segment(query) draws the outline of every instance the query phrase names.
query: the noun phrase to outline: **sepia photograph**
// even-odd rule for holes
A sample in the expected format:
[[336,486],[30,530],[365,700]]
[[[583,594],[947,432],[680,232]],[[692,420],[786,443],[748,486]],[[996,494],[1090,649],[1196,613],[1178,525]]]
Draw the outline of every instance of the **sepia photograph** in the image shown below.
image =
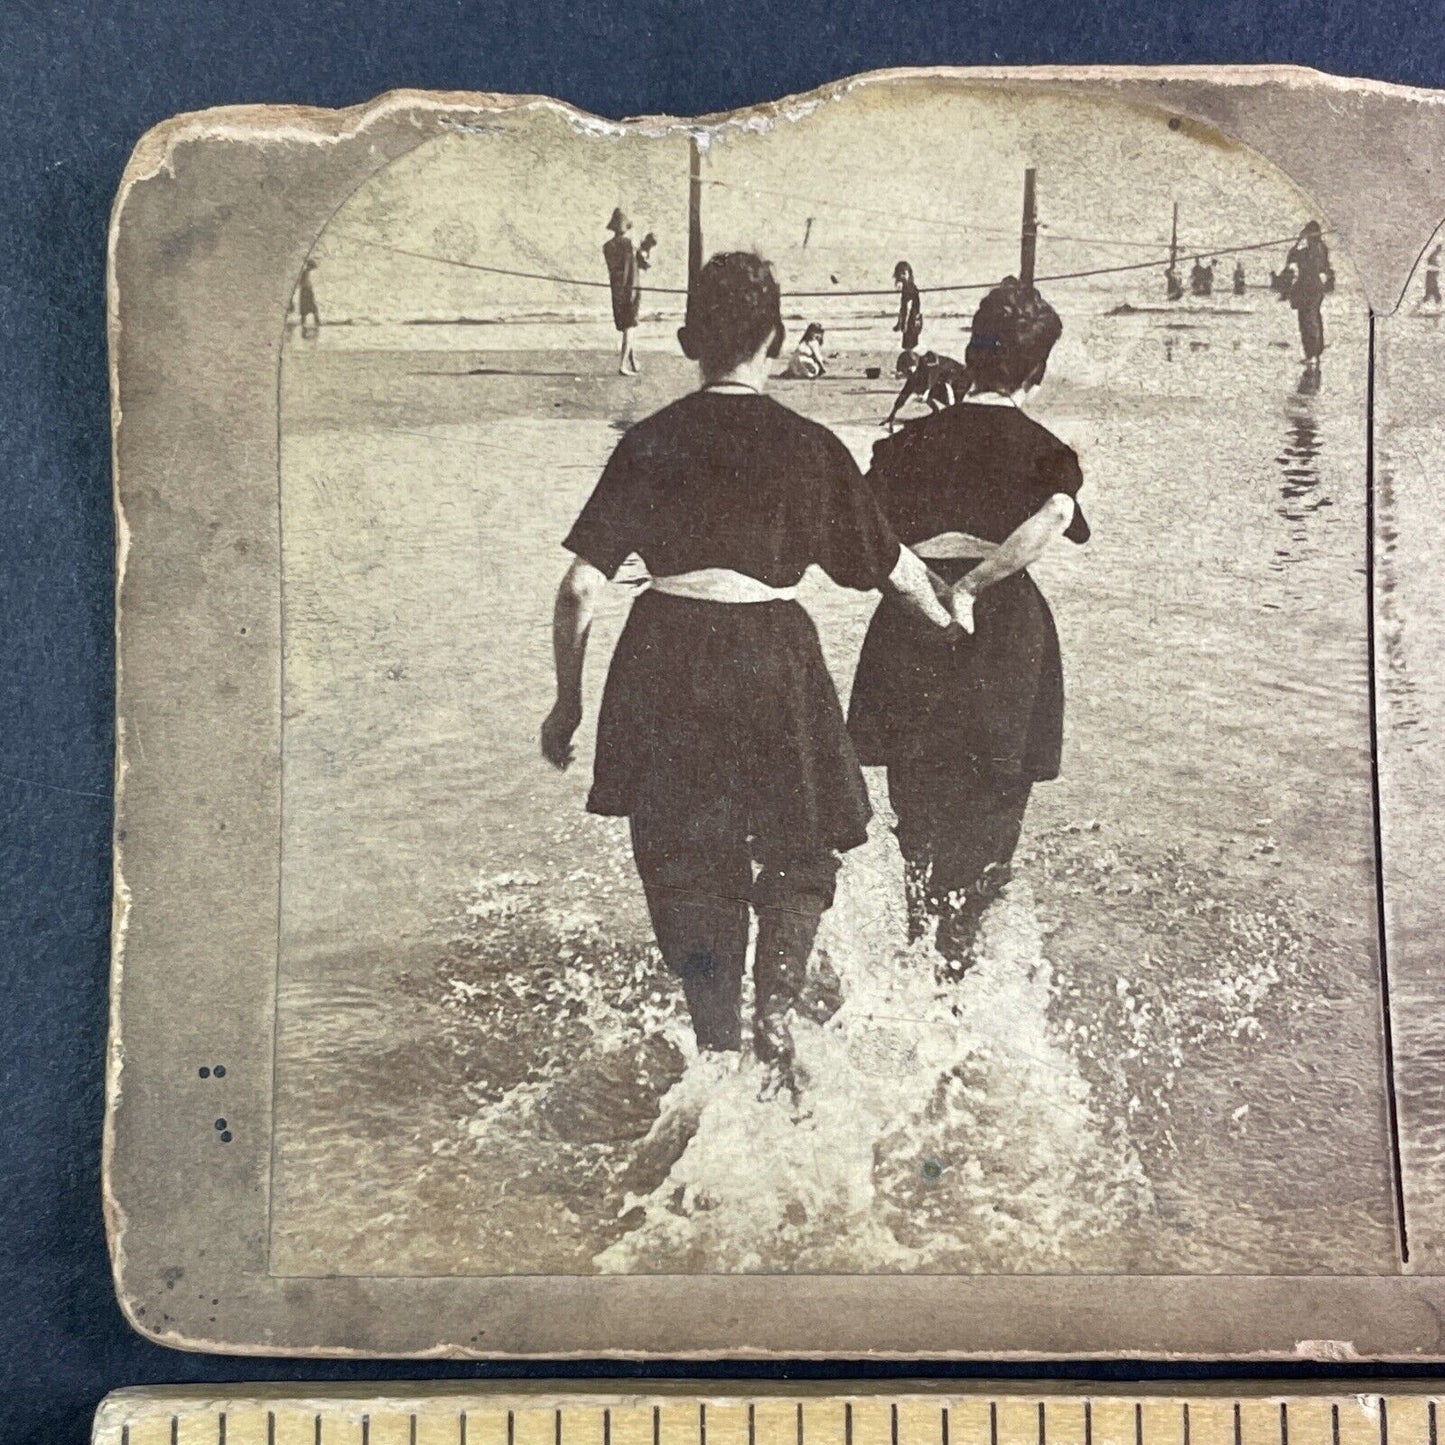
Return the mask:
[[296,272],[278,329],[282,669],[281,866],[268,1270],[278,1276],[864,1274],[1390,1274],[1400,1270],[1403,1221],[1373,838],[1366,453],[1371,318],[1346,248],[1305,195],[1259,155],[1186,118],[1091,96],[917,85],[839,92],[784,119],[602,132],[543,102],[449,126],[379,169],[341,201]]

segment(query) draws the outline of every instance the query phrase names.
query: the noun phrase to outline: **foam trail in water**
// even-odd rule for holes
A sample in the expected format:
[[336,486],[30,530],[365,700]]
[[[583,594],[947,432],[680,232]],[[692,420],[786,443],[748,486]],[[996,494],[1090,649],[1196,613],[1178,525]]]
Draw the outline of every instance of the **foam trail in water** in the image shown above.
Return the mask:
[[886,881],[852,858],[818,941],[842,980],[843,1004],[826,1024],[795,1019],[793,1027],[802,1084],[798,1099],[768,1093],[766,1074],[753,1060],[694,1055],[664,1102],[656,1134],[682,1121],[692,1135],[661,1185],[624,1207],[639,1219],[635,1229],[596,1256],[596,1266],[608,1272],[813,1270],[1032,1269],[1079,1265],[1087,1242],[1132,1229],[1146,1197],[1145,1176],[1121,1134],[1095,1117],[1087,1084],[1049,1024],[1050,974],[1028,886],[1016,882],[991,909],[983,928],[980,960],[960,983],[936,984],[931,945],[904,947]]

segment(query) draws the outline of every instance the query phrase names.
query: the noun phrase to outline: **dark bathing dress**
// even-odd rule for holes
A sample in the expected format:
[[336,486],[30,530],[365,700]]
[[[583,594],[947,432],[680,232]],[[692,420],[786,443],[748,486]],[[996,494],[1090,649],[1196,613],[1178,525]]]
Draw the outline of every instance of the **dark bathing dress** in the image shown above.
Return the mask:
[[[936,918],[939,953],[961,962],[971,943],[981,912],[1006,879],[1032,784],[1059,776],[1064,698],[1058,635],[1046,600],[1025,569],[985,589],[975,600],[975,632],[970,638],[931,634],[888,597],[877,608],[865,637],[850,702],[849,727],[861,762],[886,767],[904,863],[911,937],[919,937]],[[953,531],[999,544],[1058,492],[1076,498],[1083,479],[1075,452],[1015,407],[966,402],[913,423],[875,446],[869,479],[890,523],[905,546]],[[928,560],[946,582],[957,582],[980,558]],[[1064,535],[1078,544],[1089,540],[1089,526],[1078,507]]]
[[1322,307],[1323,298],[1333,287],[1334,277],[1327,248],[1323,241],[1316,239],[1297,242],[1288,255],[1287,263],[1297,268],[1296,280],[1290,294],[1290,302],[1296,311],[1303,353],[1307,360],[1319,360],[1325,347]]
[[903,282],[900,298],[900,309],[897,328],[902,333],[901,346],[904,351],[914,351],[919,344],[923,327],[921,294],[915,282],[911,280]]
[[[750,908],[780,910],[815,919],[832,901],[839,852],[863,843],[871,812],[861,772],[812,620],[797,601],[715,602],[646,591],[636,599],[613,655],[600,708],[593,783],[587,807],[596,814],[630,816],[635,857],[664,959],[687,983],[703,958],[723,992],[704,1007],[723,1011],[711,1035],[692,991],[689,997],[701,1045],[735,1049]],[[900,547],[847,448],[832,433],[764,396],[701,391],[684,398],[627,431],[564,544],[610,578],[634,551],[656,578],[708,568],[729,568],[776,588],[792,587],[814,563],[840,585],[864,591],[880,587],[896,566]]]
[[639,319],[641,296],[636,250],[630,236],[623,234],[614,235],[603,247],[604,257],[608,268],[612,307],[615,327],[620,333],[635,328]]

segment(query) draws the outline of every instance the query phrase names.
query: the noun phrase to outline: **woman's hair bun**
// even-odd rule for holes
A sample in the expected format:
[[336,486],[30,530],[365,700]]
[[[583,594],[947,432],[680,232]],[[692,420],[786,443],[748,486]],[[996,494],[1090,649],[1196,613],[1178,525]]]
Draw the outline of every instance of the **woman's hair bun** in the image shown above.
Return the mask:
[[1044,365],[1063,330],[1061,318],[1035,287],[1011,276],[987,293],[975,311],[965,361],[979,389],[1010,392],[1042,376]]

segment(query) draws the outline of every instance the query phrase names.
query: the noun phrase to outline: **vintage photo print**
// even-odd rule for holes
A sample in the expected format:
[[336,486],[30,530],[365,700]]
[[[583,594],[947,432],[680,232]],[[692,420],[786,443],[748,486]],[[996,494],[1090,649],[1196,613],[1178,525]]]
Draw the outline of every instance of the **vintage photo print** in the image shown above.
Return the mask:
[[[1394,910],[1376,828],[1379,799],[1429,832],[1428,663],[1400,660],[1437,630],[1428,536],[1408,521],[1407,470],[1429,475],[1438,407],[1438,243],[1380,336],[1347,230],[1271,158],[1177,106],[1068,87],[900,78],[733,120],[605,126],[550,102],[403,106],[341,162],[314,138],[179,146],[120,210],[114,264],[148,308],[117,328],[118,411],[146,429],[196,331],[245,323],[253,357],[208,403],[272,427],[271,480],[235,502],[208,476],[127,491],[121,656],[141,700],[121,731],[127,790],[164,789],[143,764],[181,710],[210,720],[184,750],[253,780],[228,839],[215,792],[150,816],[207,818],[191,848],[254,848],[256,890],[216,915],[231,946],[230,1065],[197,1028],[166,1062],[207,1159],[232,1160],[248,1270],[312,1320],[327,1289],[405,1289],[404,1344],[430,1342],[426,1301],[474,1280],[635,1281],[684,1314],[690,1281],[740,1276],[755,1293],[869,1280],[1028,1280],[1042,1303],[1058,1279],[1379,1280],[1411,1269],[1409,1229],[1440,1167],[1428,1058],[1438,1013],[1428,969],[1392,986],[1381,921],[1429,945],[1428,878]],[[241,301],[148,299],[218,254],[278,192],[315,217],[229,273]],[[226,632],[218,685],[181,697],[166,683],[160,619]],[[129,872],[121,839],[123,956],[174,869]],[[153,923],[144,983],[125,960],[120,998],[191,974]],[[1397,751],[1376,771],[1375,634]],[[166,210],[224,154],[203,219]],[[198,540],[172,571],[147,540],[169,526]],[[244,752],[227,732],[232,696],[262,740]],[[227,418],[189,424],[253,459]],[[119,1123],[112,1155],[166,1149]],[[1371,591],[1378,548],[1402,599]],[[127,605],[158,631],[127,647]],[[256,591],[231,608],[231,573]]]

